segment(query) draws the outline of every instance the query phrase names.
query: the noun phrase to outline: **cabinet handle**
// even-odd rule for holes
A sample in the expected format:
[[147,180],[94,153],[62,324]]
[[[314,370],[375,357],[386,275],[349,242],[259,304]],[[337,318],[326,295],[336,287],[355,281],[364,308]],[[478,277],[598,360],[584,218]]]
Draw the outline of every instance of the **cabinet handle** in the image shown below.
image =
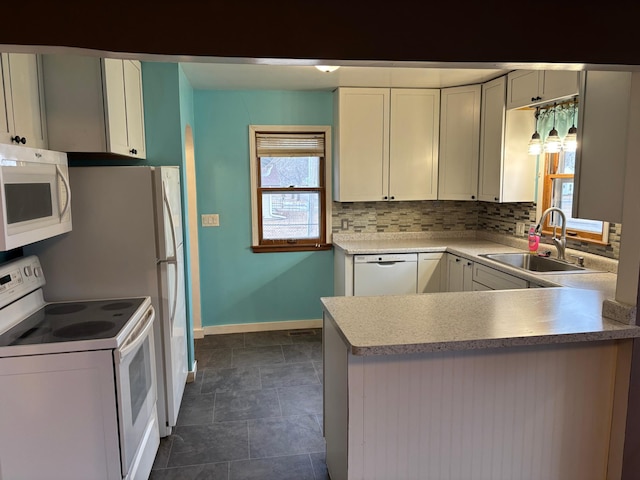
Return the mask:
[[11,141],[18,144],[26,144],[26,137],[21,137],[17,135],[13,137],[11,137]]
[[130,149],[129,153],[130,151],[130,153],[135,155],[136,153],[137,155],[137,150],[135,149]]
[[535,97],[533,97],[532,96],[531,101],[539,101],[543,99],[539,96]]

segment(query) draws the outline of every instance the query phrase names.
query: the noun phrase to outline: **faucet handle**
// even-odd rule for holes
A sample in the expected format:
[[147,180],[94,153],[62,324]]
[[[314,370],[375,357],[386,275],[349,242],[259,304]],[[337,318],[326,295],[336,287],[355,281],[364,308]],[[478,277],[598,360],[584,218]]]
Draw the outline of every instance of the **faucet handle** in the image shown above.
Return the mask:
[[581,267],[584,267],[584,257],[582,256],[571,254],[568,255],[576,259],[576,264]]

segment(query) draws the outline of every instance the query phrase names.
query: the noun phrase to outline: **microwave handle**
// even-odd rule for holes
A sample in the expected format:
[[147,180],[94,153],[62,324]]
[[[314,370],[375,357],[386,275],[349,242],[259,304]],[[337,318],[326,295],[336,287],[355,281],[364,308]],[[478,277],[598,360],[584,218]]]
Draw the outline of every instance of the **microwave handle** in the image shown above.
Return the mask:
[[71,192],[69,182],[65,175],[63,173],[58,165],[56,165],[56,170],[59,177],[61,178],[67,193],[66,201],[63,209],[60,214],[60,218],[64,217],[68,210],[71,200]]

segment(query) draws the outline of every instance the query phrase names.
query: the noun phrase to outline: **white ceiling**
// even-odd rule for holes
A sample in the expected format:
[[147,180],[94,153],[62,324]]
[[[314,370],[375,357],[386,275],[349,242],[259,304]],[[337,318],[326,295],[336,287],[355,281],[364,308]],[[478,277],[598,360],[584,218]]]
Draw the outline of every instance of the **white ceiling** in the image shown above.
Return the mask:
[[343,66],[331,73],[321,72],[311,65],[282,65],[203,63],[184,62],[181,66],[194,89],[235,90],[253,89],[258,90],[319,90],[330,91],[340,86],[377,87],[438,88],[484,82],[500,76],[509,70],[499,69],[419,68],[362,66]]

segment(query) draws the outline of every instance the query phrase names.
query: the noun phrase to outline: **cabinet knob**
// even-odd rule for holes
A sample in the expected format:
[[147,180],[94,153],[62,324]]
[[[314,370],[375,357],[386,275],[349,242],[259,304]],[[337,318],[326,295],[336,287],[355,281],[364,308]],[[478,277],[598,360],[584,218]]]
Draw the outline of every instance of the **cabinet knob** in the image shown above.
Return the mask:
[[460,259],[458,258],[455,259],[456,262],[460,262]]
[[476,198],[474,194],[473,196],[472,194],[471,199],[475,199]]
[[391,196],[390,199],[393,200],[396,198],[393,196]]
[[137,155],[137,150],[135,149],[130,149],[129,153],[130,151],[130,153],[135,155],[136,153]]
[[13,137],[11,137],[11,141],[18,144],[26,144],[26,137],[21,137],[17,135]]
[[467,266],[471,266],[474,264],[471,262],[467,262]]
[[494,201],[499,201],[499,198],[498,197],[494,197]]
[[383,196],[383,199],[386,200],[388,199],[388,196]]

